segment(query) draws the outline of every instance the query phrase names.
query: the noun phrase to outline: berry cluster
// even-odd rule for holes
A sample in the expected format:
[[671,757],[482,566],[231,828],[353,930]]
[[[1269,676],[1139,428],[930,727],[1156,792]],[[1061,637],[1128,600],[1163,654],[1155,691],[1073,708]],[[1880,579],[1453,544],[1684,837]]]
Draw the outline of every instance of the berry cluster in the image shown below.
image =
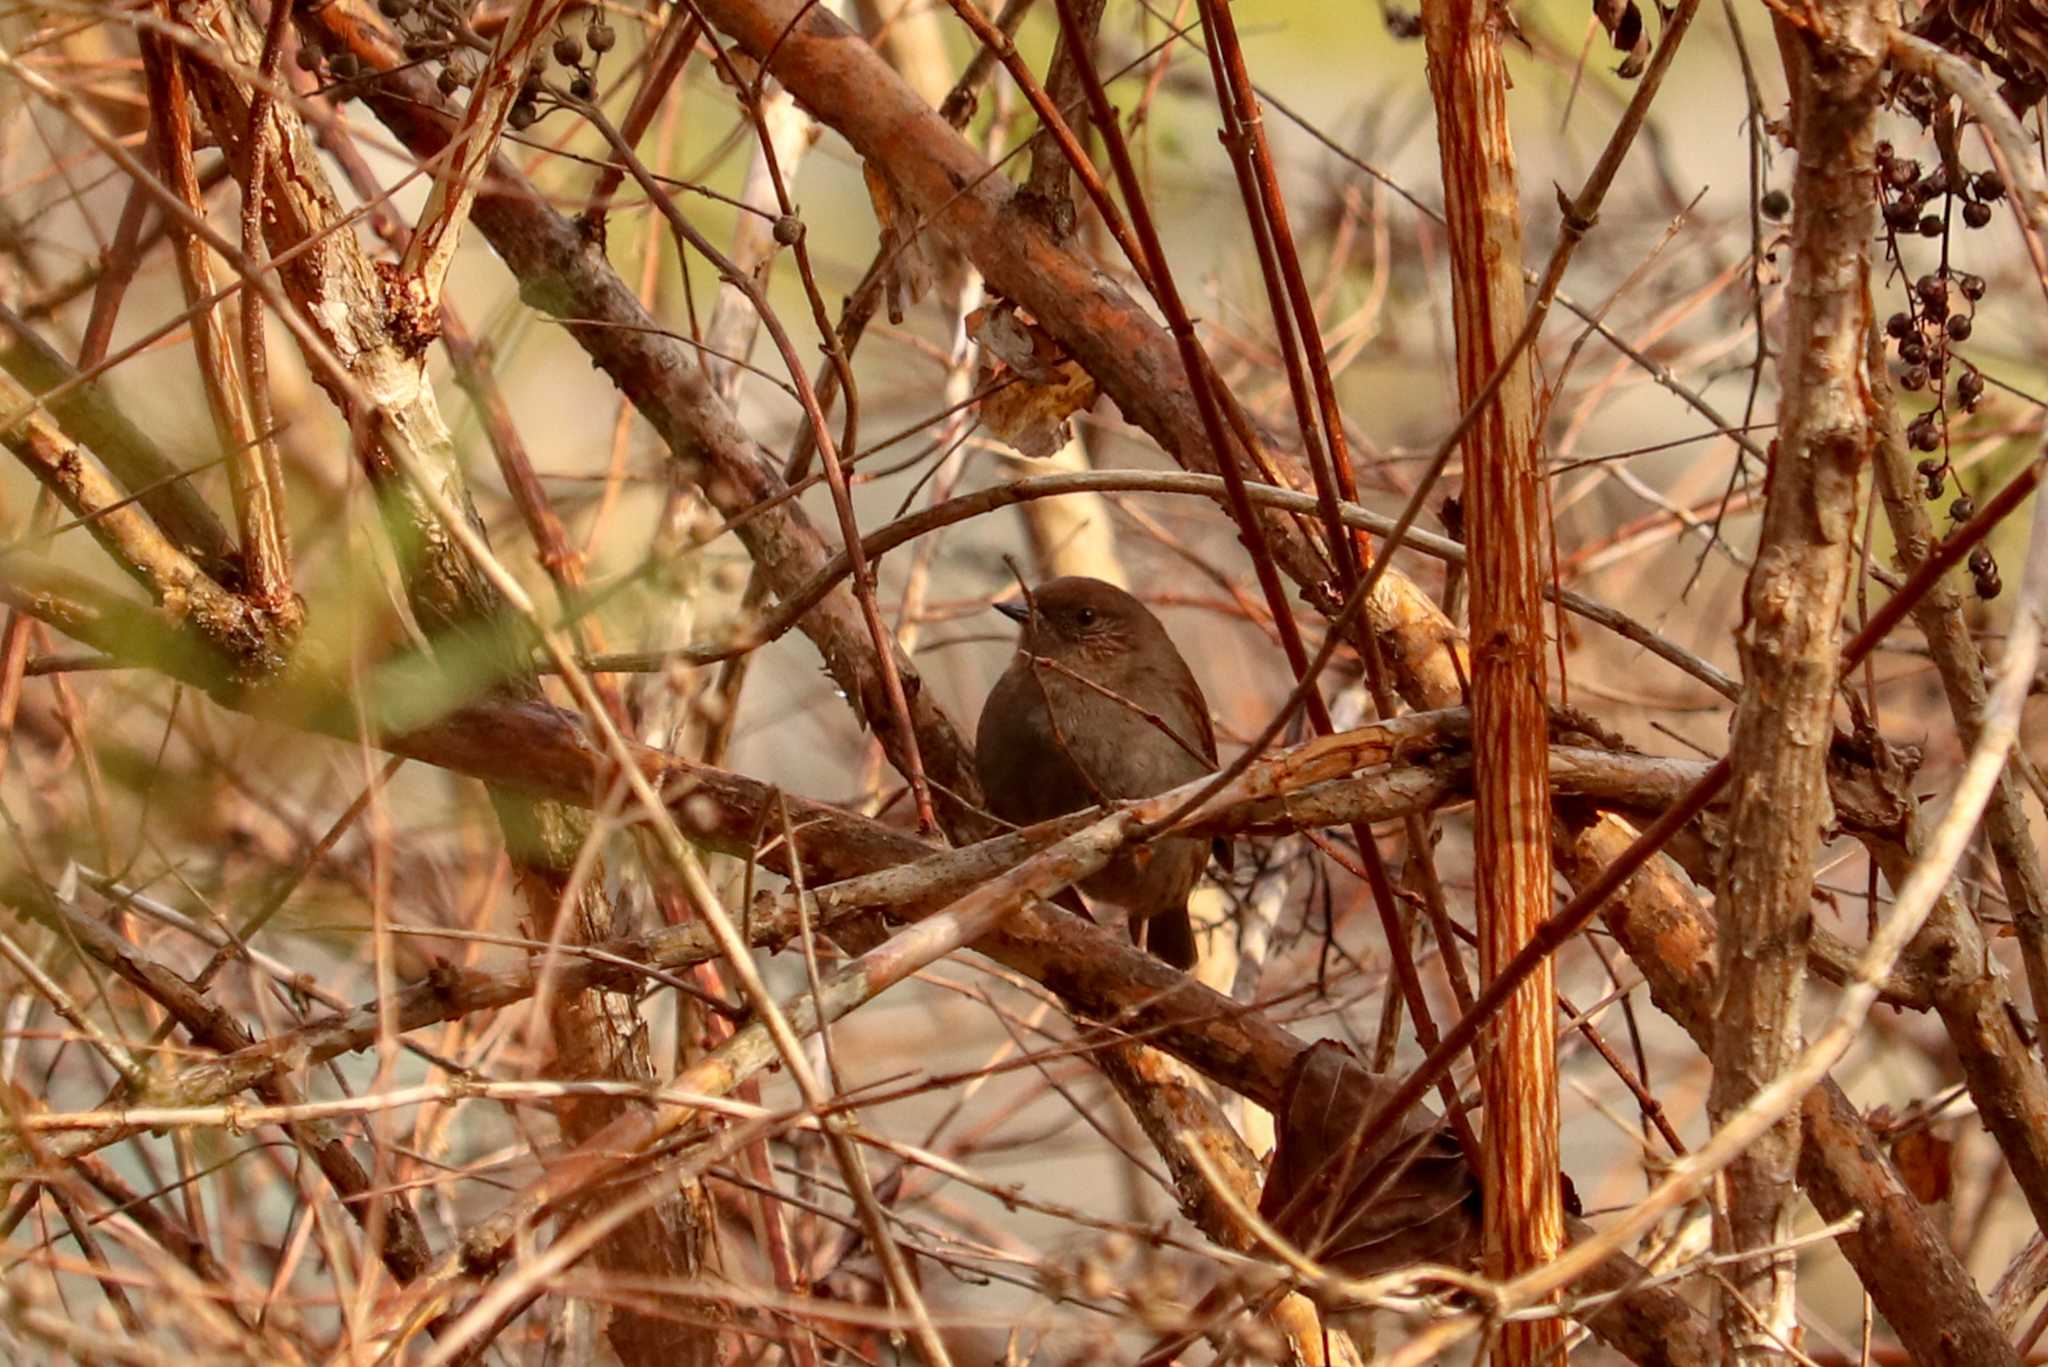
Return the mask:
[[[1952,469],[1947,453],[1951,417],[1973,412],[1985,394],[1984,374],[1952,350],[1972,336],[1975,310],[1988,289],[1983,277],[1951,267],[1948,258],[1950,221],[1958,206],[1966,228],[1984,228],[2007,190],[1996,172],[1953,172],[1941,163],[1924,172],[1916,160],[1898,155],[1889,142],[1876,147],[1875,167],[1890,258],[1908,284],[1905,308],[1889,316],[1884,331],[1896,357],[1898,388],[1909,393],[1927,392],[1935,404],[1908,422],[1904,435],[1911,449],[1925,454],[1916,467],[1929,502],[1943,498]],[[1942,260],[1935,270],[1912,277],[1905,273],[1900,238],[1912,236],[1942,239]],[[1979,596],[1989,599],[2001,591],[1996,566],[1987,550],[1979,548],[1969,560]],[[1966,493],[1949,504],[1950,517],[1957,525],[1968,520],[1975,508]]]
[[1994,170],[1954,177],[1939,164],[1923,174],[1916,160],[1891,155],[1890,144],[1879,144],[1877,165],[1882,187],[1887,193],[1884,214],[1886,226],[1894,232],[1912,233],[1931,238],[1943,236],[1949,225],[1945,214],[1928,211],[1935,200],[1941,200],[1946,210],[1952,201],[1961,201],[1961,215],[1966,228],[1984,228],[1992,218],[1992,205],[2006,195],[2003,180]]
[[518,94],[508,113],[508,122],[515,131],[529,128],[540,116],[540,102],[545,92],[548,56],[568,75],[567,90],[572,99],[588,102],[595,94],[595,76],[597,64],[616,44],[616,33],[599,10],[593,12],[581,39],[567,32],[557,36],[546,54],[536,51],[532,58]]
[[[1914,280],[1907,311],[1896,312],[1887,320],[1886,333],[1893,342],[1902,369],[1897,379],[1901,389],[1917,393],[1935,384],[1937,400],[1951,360],[1949,347],[1972,336],[1974,305],[1983,297],[1987,285],[1981,277],[1943,268]],[[1984,384],[1981,374],[1957,357],[1961,368],[1955,388],[1958,402],[1967,413],[1981,400]],[[1971,311],[1954,312],[1954,296],[1958,294]],[[1939,439],[1932,445],[1915,445],[1922,450],[1938,449]],[[1931,410],[1921,418],[1933,418],[1940,410]]]
[[1975,590],[1980,598],[1987,600],[1997,597],[2003,587],[1995,559],[1987,547],[1980,545],[1972,550],[1967,562],[1974,579]]
[[[468,12],[460,0],[377,0],[378,10],[396,31],[406,61],[417,64],[440,63],[437,84],[442,95],[451,97],[475,84],[492,45],[471,26]],[[617,44],[617,34],[600,9],[592,9],[580,36],[562,31],[543,49],[534,52],[507,118],[513,130],[525,130],[538,121],[547,90],[550,61],[566,75],[566,92],[577,101],[595,97],[597,62]],[[312,43],[301,43],[296,59],[301,68],[313,73],[324,69],[331,80],[342,87],[365,78],[366,70],[354,54],[343,50],[328,54]]]

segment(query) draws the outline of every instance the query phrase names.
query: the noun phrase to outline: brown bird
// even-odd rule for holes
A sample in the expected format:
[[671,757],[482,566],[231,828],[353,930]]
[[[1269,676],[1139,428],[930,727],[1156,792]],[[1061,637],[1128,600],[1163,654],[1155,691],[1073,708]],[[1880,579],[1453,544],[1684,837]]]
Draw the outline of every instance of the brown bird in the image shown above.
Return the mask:
[[[993,605],[1023,626],[1018,653],[993,689],[981,715],[977,737],[977,770],[992,811],[1006,821],[1025,826],[1110,802],[1151,796],[1215,771],[1216,751],[1209,711],[1192,672],[1155,615],[1131,595],[1105,581],[1066,576],[1043,584],[1023,602]],[[1207,862],[1208,841],[1192,837],[1170,837],[1128,850],[1080,886],[1086,893],[1125,910],[1134,941],[1174,967],[1189,969],[1198,957],[1186,903]]]

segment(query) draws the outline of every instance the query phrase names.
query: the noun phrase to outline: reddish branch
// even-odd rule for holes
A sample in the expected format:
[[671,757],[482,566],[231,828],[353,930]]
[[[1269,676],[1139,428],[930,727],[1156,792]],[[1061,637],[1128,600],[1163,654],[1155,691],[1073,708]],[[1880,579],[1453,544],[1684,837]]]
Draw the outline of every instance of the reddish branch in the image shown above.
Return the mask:
[[[165,535],[218,584],[233,574],[235,547],[224,526],[178,465],[116,405],[108,391],[97,382],[81,380],[79,372],[13,313],[0,308],[0,366],[29,394],[58,396],[45,401],[47,410],[68,438],[91,451],[150,516]],[[82,352],[81,365],[94,366],[102,357]]]
[[[226,658],[235,673],[251,678],[266,675],[282,664],[283,655],[273,621],[215,582],[180,546],[167,537],[138,501],[133,498],[45,412],[35,408],[33,395],[6,376],[0,376],[0,407],[27,414],[0,437],[7,449],[99,543],[118,566],[141,583],[173,619],[189,623],[197,637]],[[19,548],[1,560],[10,575],[26,556]]]
[[[755,60],[769,60],[771,70],[805,105],[887,172],[932,230],[968,257],[996,292],[1023,304],[1101,384],[1127,421],[1153,436],[1185,469],[1218,472],[1244,450],[1295,488],[1309,489],[1313,482],[1295,460],[1264,446],[1226,390],[1218,394],[1230,431],[1212,438],[1175,338],[1081,251],[1058,240],[1034,214],[1024,212],[1007,182],[858,38],[824,8],[799,0],[710,0],[699,7]],[[1368,612],[1404,697],[1420,706],[1447,706],[1459,700],[1458,674],[1447,648],[1457,633],[1411,580],[1391,572],[1376,587]],[[1331,607],[1326,564],[1319,549],[1291,518],[1263,518],[1274,561],[1321,603]]]
[[[1275,1084],[1301,1045],[1265,1019],[1195,986],[1110,934],[1054,910],[1028,907],[980,947],[1063,995],[1069,1009],[1086,1018],[1114,1019],[1167,1045],[1208,1075],[1266,1105],[1278,1101]],[[1881,1309],[1895,1321],[1912,1308],[1925,1324],[1943,1323],[1972,1313],[1954,1279],[1938,1271],[1938,1258],[1948,1256],[1912,1198],[1871,1188],[1867,1131],[1861,1145],[1841,1127],[1855,1121],[1854,1112],[1837,1103],[1838,1124],[1823,1148],[1810,1148],[1801,1174],[1825,1212],[1868,1200],[1901,1235],[1844,1240],[1854,1258],[1869,1248],[1870,1264],[1858,1263]],[[583,801],[599,802],[612,785],[572,719],[553,709],[499,705],[456,715],[397,744],[425,759]],[[651,773],[715,846],[746,851],[773,795],[758,784],[645,752]],[[819,877],[832,878],[915,859],[931,847],[831,808],[791,801],[792,813],[805,830],[804,849]],[[1948,545],[1894,603],[1870,623],[1852,656],[1891,630],[1918,590],[2030,491],[2033,479],[2023,477],[1994,499],[1963,537]],[[1272,757],[1271,782],[1283,771],[1307,779],[1348,771],[1371,760],[1364,752],[1331,750],[1334,741],[1320,741],[1297,755]],[[437,1010],[431,984],[413,991],[406,1018],[420,1023],[504,1001],[485,985],[464,983]],[[97,617],[74,614],[61,620],[83,638],[105,644],[135,640],[153,628],[103,605]],[[326,1033],[302,1040],[313,1054],[360,1046]],[[1607,850],[1601,884],[1641,861]],[[331,1023],[344,1034],[372,1029],[374,1005],[350,1020]],[[1946,1321],[1925,1311],[1928,1301],[1953,1305]],[[23,605],[50,606],[47,598],[25,595]],[[1632,946],[1648,965],[1655,946]],[[496,992],[522,992],[522,985],[499,984]],[[272,1056],[258,1064],[260,1072],[282,1061]],[[1717,787],[1718,768],[1702,787]],[[1362,737],[1338,738],[1353,747]]]
[[[1428,0],[1421,10],[1431,89],[1436,105],[1449,239],[1460,398],[1470,404],[1503,367],[1496,395],[1466,437],[1464,501],[1470,536],[1472,683],[1475,753],[1474,863],[1482,977],[1494,979],[1535,936],[1550,908],[1548,759],[1542,617],[1542,475],[1535,458],[1533,389],[1528,361],[1514,352],[1525,314],[1518,180],[1507,118],[1507,76],[1495,9],[1483,0]],[[1507,1280],[1552,1259],[1563,1242],[1554,1033],[1555,985],[1547,958],[1501,1004],[1481,1056],[1485,1106],[1486,1263],[1489,1273]],[[1512,1321],[1502,1332],[1503,1362],[1540,1363],[1562,1345],[1559,1320]]]
[[[20,904],[62,925],[62,935],[163,1008],[203,1047],[226,1054],[249,1047],[253,1041],[247,1028],[178,975],[150,959],[99,922],[70,910],[32,888]],[[285,1125],[286,1132],[333,1186],[348,1213],[367,1230],[382,1234],[375,1252],[400,1284],[414,1280],[428,1265],[429,1253],[423,1230],[405,1195],[378,1190],[337,1127],[321,1119]],[[269,1105],[292,1106],[301,1098],[299,1086],[279,1073],[269,1072],[249,1084]]]

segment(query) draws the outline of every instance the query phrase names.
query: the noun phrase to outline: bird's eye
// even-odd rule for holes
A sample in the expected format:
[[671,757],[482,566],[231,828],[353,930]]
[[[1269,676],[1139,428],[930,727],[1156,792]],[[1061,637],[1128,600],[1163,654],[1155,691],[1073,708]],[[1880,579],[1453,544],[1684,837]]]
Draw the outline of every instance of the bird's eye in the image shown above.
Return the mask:
[[1076,619],[1079,624],[1084,627],[1092,625],[1096,618],[1096,612],[1091,608],[1083,607],[1076,613]]

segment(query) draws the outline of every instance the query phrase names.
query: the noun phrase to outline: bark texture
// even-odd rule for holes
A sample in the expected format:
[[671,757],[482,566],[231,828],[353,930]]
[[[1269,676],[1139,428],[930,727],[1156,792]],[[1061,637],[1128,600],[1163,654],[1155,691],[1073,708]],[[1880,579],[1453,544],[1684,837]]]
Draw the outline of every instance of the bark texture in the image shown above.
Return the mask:
[[[1857,1108],[1831,1080],[1805,1096],[1795,1118],[1796,1175],[1822,1218],[1832,1221],[1859,1214],[1862,1224],[1835,1241],[1914,1362],[1948,1367],[2016,1365],[2020,1359],[1970,1275],[1918,1199],[1907,1190]],[[1667,860],[1655,860],[1629,879],[1603,909],[1602,921],[1647,977],[1654,1003],[1683,1026],[1704,1049],[1713,1041],[1717,991],[1717,946],[1727,938]],[[1559,833],[1559,868],[1576,887],[1591,881],[1634,839],[1634,829],[1612,816],[1575,820]]]
[[[1852,567],[1856,515],[1873,435],[1864,365],[1870,244],[1875,226],[1873,139],[1882,39],[1875,9],[1859,0],[1813,8],[1809,29],[1780,22],[1779,37],[1791,88],[1798,163],[1788,313],[1781,366],[1782,405],[1758,553],[1747,584],[1741,649],[1745,677],[1731,747],[1734,776],[1727,862],[1718,886],[1720,995],[1709,1112],[1718,1124],[1787,1066],[1798,1051],[1815,854],[1832,816],[1825,774],[1841,648],[1838,626]],[[1728,1169],[1725,1218],[1716,1231],[1720,1252],[1736,1253],[1785,1244],[1794,1234],[1798,1123],[1789,1116]],[[1795,1256],[1787,1251],[1731,1264],[1719,1316],[1723,1346],[1735,1360],[1776,1360],[1796,1345]]]
[[[1550,906],[1548,747],[1542,630],[1540,476],[1536,462],[1532,381],[1527,357],[1513,352],[1526,315],[1518,181],[1507,116],[1507,77],[1496,14],[1484,0],[1430,0],[1422,9],[1430,85],[1436,105],[1451,258],[1460,399],[1472,404],[1504,364],[1508,368],[1495,397],[1464,443],[1466,515],[1470,532],[1476,898],[1481,973],[1491,980],[1533,936]],[[1510,1278],[1551,1260],[1563,1243],[1554,1034],[1555,986],[1548,960],[1505,1002],[1482,1054],[1486,1268],[1493,1277]],[[1561,1320],[1512,1321],[1502,1332],[1503,1362],[1542,1362],[1562,1346]]]

